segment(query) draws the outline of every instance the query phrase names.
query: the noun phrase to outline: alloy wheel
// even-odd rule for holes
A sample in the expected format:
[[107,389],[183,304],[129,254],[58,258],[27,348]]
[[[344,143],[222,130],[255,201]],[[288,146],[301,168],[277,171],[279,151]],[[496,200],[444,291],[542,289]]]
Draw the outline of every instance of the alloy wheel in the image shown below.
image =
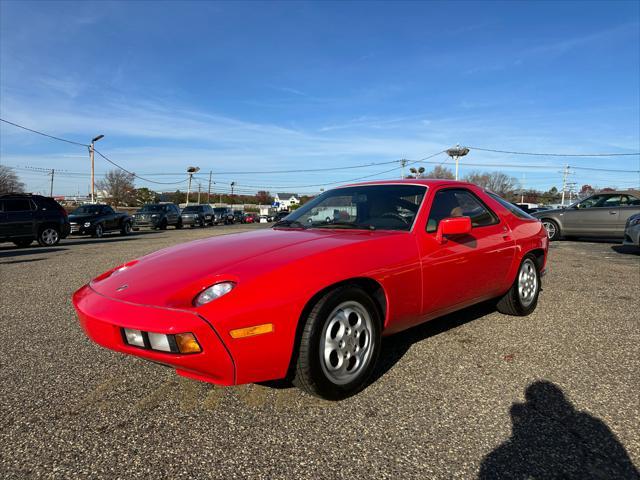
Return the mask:
[[47,245],[55,245],[59,239],[59,235],[56,229],[52,228],[45,228],[41,233],[40,237],[43,243]]
[[536,268],[533,262],[529,257],[521,265],[518,275],[518,292],[520,301],[524,307],[528,307],[534,301],[538,288],[538,278]]
[[334,383],[340,385],[346,384],[357,378],[360,373],[365,370],[372,356],[373,351],[372,342],[373,327],[372,320],[367,310],[360,303],[353,301],[348,301],[341,304],[333,310],[323,328],[321,336],[321,346],[320,351],[322,371]]

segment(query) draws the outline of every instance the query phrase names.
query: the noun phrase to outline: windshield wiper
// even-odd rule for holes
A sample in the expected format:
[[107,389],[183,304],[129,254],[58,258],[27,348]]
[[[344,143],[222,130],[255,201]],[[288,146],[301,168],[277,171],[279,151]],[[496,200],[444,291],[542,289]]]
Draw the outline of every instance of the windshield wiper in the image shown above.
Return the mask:
[[343,227],[357,229],[364,229],[375,230],[375,226],[367,224],[358,224],[350,222],[340,221],[332,221],[328,223],[322,222],[324,223],[313,223],[311,226],[314,228],[324,228],[339,227]]
[[302,223],[296,220],[280,220],[274,224],[272,228],[279,227],[291,227],[305,229],[308,227]]

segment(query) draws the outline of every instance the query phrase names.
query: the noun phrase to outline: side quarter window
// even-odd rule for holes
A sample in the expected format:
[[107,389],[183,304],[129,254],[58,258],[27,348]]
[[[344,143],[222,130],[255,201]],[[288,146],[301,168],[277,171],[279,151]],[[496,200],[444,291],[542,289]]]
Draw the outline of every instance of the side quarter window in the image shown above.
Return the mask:
[[427,233],[432,233],[436,232],[440,221],[445,218],[452,217],[466,216],[470,217],[473,228],[486,226],[495,224],[500,222],[497,215],[486,206],[477,196],[467,189],[456,188],[454,189],[446,189],[436,192],[431,208],[426,228]]

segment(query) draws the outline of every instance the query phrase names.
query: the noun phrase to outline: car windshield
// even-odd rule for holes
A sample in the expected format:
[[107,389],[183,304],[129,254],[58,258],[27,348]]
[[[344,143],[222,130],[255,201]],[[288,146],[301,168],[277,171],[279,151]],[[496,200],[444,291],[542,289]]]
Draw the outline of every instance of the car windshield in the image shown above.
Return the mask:
[[199,206],[187,206],[182,210],[183,214],[185,212],[198,212],[203,210],[203,207]]
[[227,212],[226,208],[214,208],[214,212],[217,213],[225,213]]
[[160,205],[145,205],[139,210],[142,212],[157,212],[162,210],[162,206]]
[[100,213],[102,206],[98,205],[85,205],[79,207],[73,211],[73,214],[95,214]]
[[275,227],[312,228],[376,229],[410,231],[426,191],[426,187],[418,185],[388,184],[386,185],[367,185],[337,188],[324,193],[299,208],[275,225]]

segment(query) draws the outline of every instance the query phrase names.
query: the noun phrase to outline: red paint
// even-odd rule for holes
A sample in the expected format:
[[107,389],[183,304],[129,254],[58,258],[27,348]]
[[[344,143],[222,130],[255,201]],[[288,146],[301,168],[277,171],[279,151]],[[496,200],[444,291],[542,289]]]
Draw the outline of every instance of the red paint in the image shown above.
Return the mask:
[[[505,293],[513,282],[522,257],[536,248],[547,252],[547,236],[540,222],[516,217],[476,186],[460,182],[436,180],[406,180],[428,186],[427,193],[411,231],[366,231],[333,229],[271,229],[214,237],[183,244],[156,252],[101,275],[75,293],[73,301],[83,327],[90,338],[104,347],[171,365],[182,375],[219,384],[227,385],[283,378],[287,372],[294,346],[296,329],[305,305],[319,292],[339,282],[360,278],[373,280],[382,287],[386,300],[384,335],[396,332],[443,314]],[[471,190],[499,217],[498,224],[468,230],[468,221],[459,217],[448,220],[440,230],[442,239],[437,239],[438,232],[427,233],[425,227],[434,194],[440,189],[452,186]],[[120,334],[120,327],[163,333],[193,332],[204,350],[201,354],[179,355],[152,351],[126,345]],[[237,285],[230,293],[201,307],[194,307],[192,301],[200,291],[220,281],[233,281]],[[229,330],[273,322],[273,333],[232,340]]]

